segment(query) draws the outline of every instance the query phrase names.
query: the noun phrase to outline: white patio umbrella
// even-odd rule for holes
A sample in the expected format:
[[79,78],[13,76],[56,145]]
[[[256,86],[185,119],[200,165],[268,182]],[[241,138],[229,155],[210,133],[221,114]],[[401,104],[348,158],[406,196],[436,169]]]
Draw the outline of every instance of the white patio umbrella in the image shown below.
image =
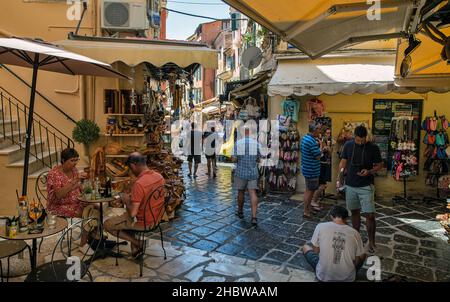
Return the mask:
[[84,56],[69,52],[54,45],[40,40],[36,40],[17,38],[0,38],[0,64],[14,65],[24,67],[33,68],[32,81],[27,126],[22,191],[23,196],[27,196],[27,183],[30,149],[36,89],[38,70],[43,70],[60,73],[74,75],[85,75],[109,77],[115,77],[128,79],[128,77],[116,71],[108,64],[100,62]]

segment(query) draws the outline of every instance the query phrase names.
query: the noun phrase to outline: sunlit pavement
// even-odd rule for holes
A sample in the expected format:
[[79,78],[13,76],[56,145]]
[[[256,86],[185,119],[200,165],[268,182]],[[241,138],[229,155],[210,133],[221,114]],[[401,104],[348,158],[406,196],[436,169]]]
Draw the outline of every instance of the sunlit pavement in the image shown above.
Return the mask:
[[[158,234],[150,241],[145,260],[143,277],[139,279],[139,265],[131,260],[129,247],[120,248],[124,256],[116,267],[114,258],[108,258],[95,261],[90,270],[95,281],[219,281],[251,282],[255,281],[282,282],[314,281],[314,274],[299,250],[302,245],[310,239],[317,223],[328,219],[328,210],[337,201],[331,200],[325,201],[325,210],[317,214],[313,221],[304,221],[303,216],[303,202],[289,199],[291,195],[269,194],[261,199],[258,211],[258,227],[252,227],[250,223],[250,208],[246,195],[245,218],[240,220],[236,215],[236,195],[231,183],[231,166],[219,164],[217,178],[209,178],[205,173],[206,166],[201,165],[196,178],[188,178],[186,163],[183,167],[187,198],[181,208],[177,210],[175,219],[163,224],[165,245],[168,257],[164,260]],[[375,255],[381,259],[382,280],[394,274],[406,276],[409,281],[450,281],[450,246],[439,225],[434,219],[435,215],[446,210],[444,203],[415,204],[400,204],[393,207],[391,202],[378,201],[377,206],[377,249]],[[29,269],[28,256],[26,252],[22,260],[16,257],[11,259],[11,276],[24,275]],[[49,261],[58,236],[45,239],[39,258],[38,265]],[[358,281],[366,281],[367,264],[358,274]],[[10,281],[23,281],[25,276],[13,277]],[[120,214],[117,209],[108,212],[107,216]],[[6,261],[3,261],[3,272],[6,273]],[[362,229],[363,238],[367,240],[366,232]]]

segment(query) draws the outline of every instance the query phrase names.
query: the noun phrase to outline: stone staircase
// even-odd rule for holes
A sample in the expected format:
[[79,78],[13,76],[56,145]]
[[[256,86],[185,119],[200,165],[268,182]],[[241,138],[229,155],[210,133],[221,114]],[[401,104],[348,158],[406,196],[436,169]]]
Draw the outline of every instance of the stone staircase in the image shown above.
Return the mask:
[[[28,111],[28,107],[0,86],[0,179],[2,200],[0,200],[0,216],[5,215],[13,215],[16,213],[17,196],[16,190],[21,195],[23,169],[24,169],[25,142],[26,134],[26,123]],[[37,114],[35,114],[31,139],[28,178],[28,198],[31,199],[35,197],[35,185],[37,177],[43,172],[49,170],[60,162],[60,154],[61,150],[69,146],[73,148],[74,144],[71,139],[63,134],[53,125]]]

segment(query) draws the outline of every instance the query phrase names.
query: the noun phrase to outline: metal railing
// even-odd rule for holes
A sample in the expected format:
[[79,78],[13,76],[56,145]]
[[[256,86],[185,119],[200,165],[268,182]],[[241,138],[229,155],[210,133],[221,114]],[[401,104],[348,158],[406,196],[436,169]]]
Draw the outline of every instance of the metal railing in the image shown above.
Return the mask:
[[[67,136],[40,115],[34,112],[33,126],[31,136],[31,144],[30,155],[37,159],[46,167],[51,168],[56,164],[60,162],[60,151],[69,147],[74,148],[74,141]],[[25,141],[26,133],[24,125],[27,125],[29,107],[23,103],[0,85],[0,103],[1,107],[0,118],[0,131],[3,131],[0,135],[4,140],[10,140],[13,144],[18,146],[22,149],[25,149]]]
[[[74,124],[76,124],[76,121],[60,108],[56,105],[48,98],[46,97],[38,91],[36,91],[37,96],[38,95],[46,102],[61,114]],[[0,68],[1,68],[7,71],[30,89],[31,89],[31,85],[28,83],[21,77],[9,68],[6,66],[2,64],[0,64]]]

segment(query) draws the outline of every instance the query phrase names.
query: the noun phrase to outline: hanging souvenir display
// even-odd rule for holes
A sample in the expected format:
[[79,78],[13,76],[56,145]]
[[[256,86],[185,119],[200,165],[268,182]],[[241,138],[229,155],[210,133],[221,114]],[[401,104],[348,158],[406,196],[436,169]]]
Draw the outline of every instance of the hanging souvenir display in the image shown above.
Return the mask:
[[300,146],[300,137],[299,133],[296,129],[295,124],[291,124],[287,132],[282,132],[280,135],[280,139],[279,160],[277,165],[270,168],[269,171],[268,182],[271,190],[275,191],[294,192],[296,188],[296,186],[300,154],[299,148]]
[[287,117],[290,117],[293,122],[298,122],[299,104],[298,100],[291,99],[287,99],[281,102],[283,115]]
[[392,169],[392,176],[398,181],[404,178],[417,175],[418,169],[418,149],[414,141],[418,131],[417,124],[412,116],[392,117],[391,128],[390,142],[392,150],[394,150]]
[[320,117],[322,117],[325,111],[325,107],[324,102],[316,98],[313,99],[309,100],[307,103],[308,121],[310,122],[315,120],[315,118]]
[[430,117],[426,117],[422,123],[422,130],[426,132],[423,141],[426,146],[424,153],[424,157],[426,158],[424,165],[424,170],[428,172],[426,178],[426,185],[435,186],[438,188],[437,197],[440,198],[440,189],[445,190],[449,189],[441,186],[445,183],[445,178],[442,178],[443,175],[447,175],[449,170],[449,158],[446,150],[449,145],[449,139],[447,131],[449,127],[449,122],[445,116],[438,116],[435,111],[435,115]]

